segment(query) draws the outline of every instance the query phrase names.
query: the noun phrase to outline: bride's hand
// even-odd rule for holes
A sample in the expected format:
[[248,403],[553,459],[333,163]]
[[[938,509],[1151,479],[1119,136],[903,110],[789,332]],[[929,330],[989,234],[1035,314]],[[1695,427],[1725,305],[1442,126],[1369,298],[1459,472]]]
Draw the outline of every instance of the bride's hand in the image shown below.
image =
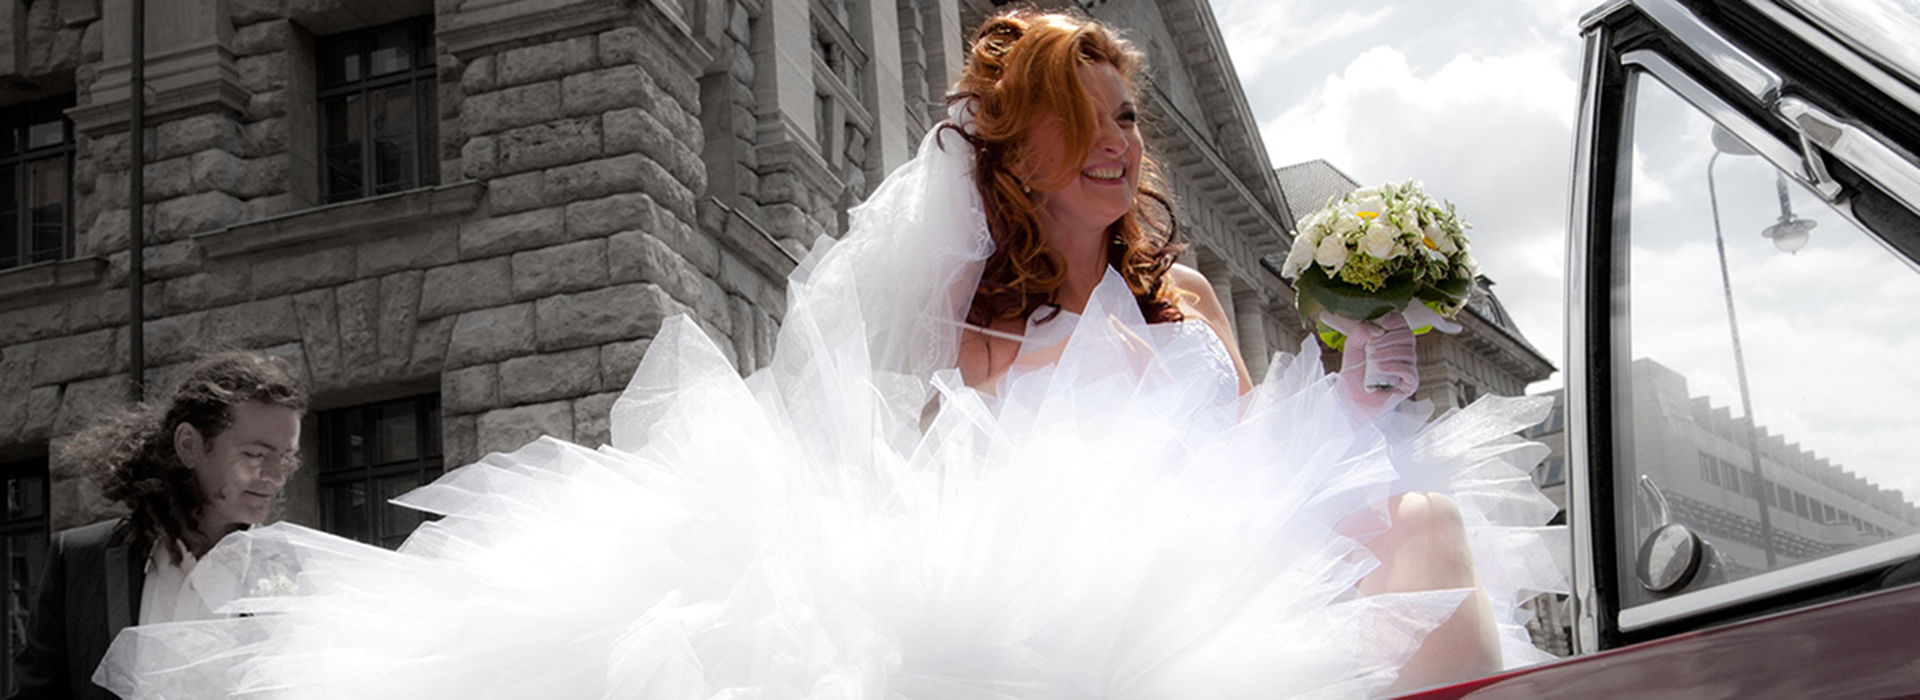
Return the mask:
[[1359,419],[1368,420],[1389,411],[1412,395],[1419,386],[1418,365],[1415,336],[1401,313],[1390,313],[1372,322],[1359,322],[1325,313],[1320,319],[1346,335],[1337,387],[1351,402]]

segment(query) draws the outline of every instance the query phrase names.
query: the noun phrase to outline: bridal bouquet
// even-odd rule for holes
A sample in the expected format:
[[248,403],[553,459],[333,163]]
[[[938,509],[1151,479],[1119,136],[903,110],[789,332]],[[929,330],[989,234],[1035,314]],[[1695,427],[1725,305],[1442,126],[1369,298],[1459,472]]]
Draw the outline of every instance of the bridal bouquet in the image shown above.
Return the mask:
[[[1319,318],[1328,313],[1357,321],[1369,321],[1393,312],[1404,312],[1417,333],[1436,327],[1452,333],[1458,326],[1448,322],[1465,304],[1479,272],[1464,231],[1470,226],[1458,217],[1451,202],[1439,203],[1425,193],[1418,182],[1409,182],[1361,188],[1331,201],[1320,210],[1301,219],[1282,271],[1297,289],[1297,305],[1304,318]],[[1343,347],[1344,336],[1321,320],[1318,331],[1333,348]]]

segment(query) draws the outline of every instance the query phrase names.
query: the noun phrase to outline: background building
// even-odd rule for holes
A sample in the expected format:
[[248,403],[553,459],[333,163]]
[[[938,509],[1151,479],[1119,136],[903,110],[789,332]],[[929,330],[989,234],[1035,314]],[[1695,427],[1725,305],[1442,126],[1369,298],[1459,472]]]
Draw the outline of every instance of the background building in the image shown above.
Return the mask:
[[[1633,454],[1628,464],[1635,474],[1649,478],[1669,502],[1671,519],[1687,526],[1715,548],[1729,581],[1920,532],[1920,511],[1899,491],[1882,487],[1760,425],[1754,430],[1765,481],[1756,478],[1748,445],[1749,422],[1691,392],[1686,379],[1676,371],[1644,357],[1632,363],[1632,394],[1635,398]],[[1534,482],[1563,509],[1557,520],[1564,522],[1567,490],[1564,389],[1544,393],[1556,402],[1548,419],[1526,433],[1526,437],[1545,443],[1553,452],[1534,472]],[[1635,522],[1618,526],[1618,531],[1643,539],[1655,525],[1651,512],[1636,499]],[[1763,501],[1768,509],[1777,564],[1767,566],[1759,513]],[[1565,624],[1563,610],[1542,611],[1541,622]]]
[[[1837,552],[1920,532],[1920,511],[1899,491],[1882,487],[1760,425],[1755,433],[1766,484],[1755,477],[1746,441],[1750,425],[1745,418],[1733,418],[1728,407],[1713,406],[1706,397],[1692,395],[1682,374],[1644,357],[1632,364],[1634,404],[1650,410],[1635,416],[1635,425],[1658,427],[1656,431],[1636,431],[1632,467],[1652,480],[1669,501],[1673,519],[1686,524],[1715,546],[1731,580],[1767,571],[1759,520],[1760,503],[1767,503],[1779,569]],[[1564,507],[1564,392],[1554,391],[1556,406],[1553,416],[1529,435],[1553,447],[1555,456],[1536,469],[1536,483],[1561,486],[1547,491]],[[1643,537],[1653,524],[1638,523],[1637,534]]]
[[[254,348],[289,359],[315,396],[301,444],[307,466],[288,485],[284,518],[391,547],[419,521],[385,500],[485,454],[549,434],[591,445],[607,440],[607,412],[665,316],[690,313],[745,373],[767,362],[784,305],[784,278],[817,237],[841,232],[847,208],[865,196],[945,113],[944,92],[958,74],[966,31],[994,7],[978,0],[536,0],[452,2],[421,0],[175,0],[147,3],[144,56],[132,57],[130,3],[104,0],[0,1],[0,311],[0,477],[6,478],[4,654],[16,646],[49,532],[113,516],[79,473],[49,455],[98,414],[127,405],[136,388],[164,396],[174,373],[197,353],[220,348]],[[1295,349],[1305,336],[1289,290],[1274,274],[1300,201],[1318,207],[1328,188],[1354,185],[1323,162],[1273,170],[1206,0],[1081,0],[1084,11],[1126,29],[1154,61],[1141,86],[1149,144],[1169,170],[1196,266],[1215,283],[1256,379],[1274,351]],[[1515,394],[1553,369],[1519,336],[1489,291],[1476,300],[1464,335],[1421,339],[1423,395],[1451,405],[1485,392]],[[135,205],[144,223],[143,387],[132,387],[129,241]],[[130,203],[129,97],[136,60],[144,74],[143,201]]]

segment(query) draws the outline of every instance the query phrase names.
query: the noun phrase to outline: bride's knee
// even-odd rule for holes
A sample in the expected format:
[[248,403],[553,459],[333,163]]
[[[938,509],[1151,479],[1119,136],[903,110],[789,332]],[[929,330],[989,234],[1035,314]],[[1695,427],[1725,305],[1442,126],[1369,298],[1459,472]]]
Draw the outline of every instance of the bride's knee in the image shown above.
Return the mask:
[[1444,494],[1425,492],[1411,492],[1398,497],[1389,505],[1392,516],[1391,532],[1398,534],[1397,540],[1413,545],[1411,553],[1425,564],[1421,567],[1433,577],[1432,583],[1445,586],[1472,586],[1475,582],[1472,554],[1468,546],[1463,518],[1457,504]]
[[1407,526],[1420,533],[1459,533],[1464,540],[1464,524],[1461,512],[1457,504],[1445,494],[1415,491],[1397,496],[1389,502],[1393,527]]

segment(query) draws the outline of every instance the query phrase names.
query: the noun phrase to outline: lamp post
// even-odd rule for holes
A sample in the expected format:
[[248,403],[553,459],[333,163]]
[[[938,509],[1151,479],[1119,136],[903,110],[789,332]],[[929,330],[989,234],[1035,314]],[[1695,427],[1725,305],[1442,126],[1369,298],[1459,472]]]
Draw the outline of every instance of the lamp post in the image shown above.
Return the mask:
[[[1716,151],[1709,159],[1707,175],[1715,241],[1729,326],[1742,410],[1748,422],[1746,441],[1756,485],[1762,544],[1769,571],[1777,566],[1777,557],[1771,522],[1769,502],[1779,491],[1766,478],[1758,447],[1758,427],[1752,406],[1742,344],[1732,292],[1713,169],[1721,155],[1751,156],[1756,152],[1721,127],[1715,125],[1711,139]],[[1793,253],[1805,245],[1815,222],[1793,216],[1791,212],[1785,178],[1776,172],[1776,186],[1781,208],[1780,220],[1761,233],[1784,252]]]

